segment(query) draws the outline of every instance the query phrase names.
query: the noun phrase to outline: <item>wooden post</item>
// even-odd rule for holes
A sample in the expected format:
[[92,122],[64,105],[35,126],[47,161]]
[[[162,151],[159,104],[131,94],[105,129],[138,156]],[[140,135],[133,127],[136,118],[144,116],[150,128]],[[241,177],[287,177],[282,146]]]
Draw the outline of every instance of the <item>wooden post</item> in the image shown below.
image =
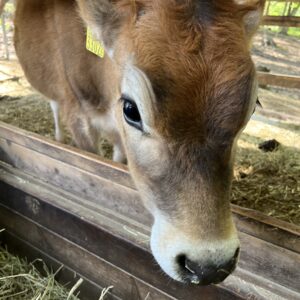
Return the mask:
[[6,34],[5,18],[5,14],[3,13],[1,17],[2,28],[3,34],[3,39],[6,55],[6,59],[9,60],[10,58],[8,43],[7,32]]
[[287,0],[285,2],[285,4],[284,9],[282,15],[283,16],[287,15],[286,14],[289,3]]
[[[268,28],[265,26],[263,26],[263,39],[262,44],[263,46],[267,45],[267,34]],[[264,15],[267,16],[269,15],[269,8],[270,10],[271,1],[268,1],[266,6],[265,9]]]

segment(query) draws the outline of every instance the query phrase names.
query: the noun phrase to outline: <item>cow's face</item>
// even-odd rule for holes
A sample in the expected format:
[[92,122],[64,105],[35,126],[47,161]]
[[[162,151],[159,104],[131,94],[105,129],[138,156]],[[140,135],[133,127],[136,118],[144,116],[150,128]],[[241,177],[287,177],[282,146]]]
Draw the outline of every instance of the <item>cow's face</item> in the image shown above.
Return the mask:
[[120,69],[119,83],[120,87],[118,102],[115,106],[119,129],[127,156],[130,171],[145,204],[154,217],[151,239],[151,249],[156,259],[164,271],[173,278],[180,281],[204,284],[217,283],[225,279],[235,268],[239,250],[239,244],[235,227],[231,216],[229,200],[234,150],[238,135],[249,119],[256,100],[256,82],[254,69],[249,52],[249,41],[254,30],[257,26],[263,3],[258,1],[253,4],[239,4],[229,1],[158,0],[154,1],[100,1],[79,1],[83,15],[103,41],[111,58]]

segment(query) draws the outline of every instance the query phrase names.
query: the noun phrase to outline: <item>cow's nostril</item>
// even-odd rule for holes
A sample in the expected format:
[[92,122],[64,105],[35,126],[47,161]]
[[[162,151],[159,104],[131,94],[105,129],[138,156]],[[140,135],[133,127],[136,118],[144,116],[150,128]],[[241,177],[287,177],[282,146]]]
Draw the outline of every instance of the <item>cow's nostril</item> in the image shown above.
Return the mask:
[[182,269],[186,268],[185,267],[186,256],[183,254],[182,255],[178,255],[177,258],[177,262],[181,268]]
[[183,277],[184,280],[194,284],[200,284],[200,281],[198,276],[193,269],[190,268],[188,262],[189,261],[186,256],[187,255],[182,254],[182,255],[177,256],[177,262],[180,267]]
[[207,285],[212,284],[216,284],[222,282],[228,275],[232,273],[236,265],[239,252],[239,249],[237,249],[234,255],[230,260],[223,264],[219,264],[217,265],[212,263],[208,264],[199,264],[198,262],[194,262],[187,258],[186,255],[180,255],[176,258],[181,271],[184,280],[194,284]]

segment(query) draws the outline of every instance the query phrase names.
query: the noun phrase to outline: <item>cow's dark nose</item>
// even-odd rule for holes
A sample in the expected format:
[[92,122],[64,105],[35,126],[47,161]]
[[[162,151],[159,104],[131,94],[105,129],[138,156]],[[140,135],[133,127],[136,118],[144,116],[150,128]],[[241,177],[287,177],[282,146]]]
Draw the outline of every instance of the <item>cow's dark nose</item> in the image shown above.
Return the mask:
[[227,276],[233,272],[236,266],[239,252],[239,247],[235,253],[233,257],[228,261],[223,264],[216,265],[212,264],[205,265],[194,262],[190,260],[184,255],[178,256],[178,263],[180,266],[181,272],[184,280],[191,283],[196,284],[203,285],[216,284],[222,282]]

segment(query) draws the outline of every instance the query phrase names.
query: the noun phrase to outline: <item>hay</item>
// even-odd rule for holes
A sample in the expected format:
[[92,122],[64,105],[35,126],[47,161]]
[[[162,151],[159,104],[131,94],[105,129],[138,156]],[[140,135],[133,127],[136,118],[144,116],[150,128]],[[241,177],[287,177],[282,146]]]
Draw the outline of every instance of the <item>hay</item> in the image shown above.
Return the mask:
[[[63,286],[58,283],[55,279],[56,274],[58,273],[60,269],[54,273],[50,271],[42,260],[38,259],[30,263],[25,260],[12,255],[6,250],[0,247],[0,299],[3,300],[9,299],[20,300],[28,299],[37,300],[60,300],[64,299],[75,300],[79,299],[76,294],[76,289],[71,290],[70,292]],[[45,274],[43,277],[37,268],[37,264],[40,264]]]
[[[41,259],[37,259],[30,263],[11,254],[4,248],[0,247],[0,300],[70,300],[80,300],[78,289],[84,280],[80,278],[73,287],[69,290],[55,280],[55,277],[61,269],[62,267],[55,272],[52,272]],[[107,295],[114,286],[110,286],[102,290],[99,300],[105,300]],[[43,269],[43,275],[37,268],[37,264]],[[0,232],[4,231],[0,228]]]
[[[245,207],[261,211],[266,214],[295,224],[300,225],[300,133],[298,129],[288,130],[281,123],[271,124],[267,124],[262,121],[256,121],[252,120],[239,140],[234,178],[232,189],[232,203]],[[267,138],[276,138],[281,144],[276,152],[265,153],[258,149],[258,144]]]

